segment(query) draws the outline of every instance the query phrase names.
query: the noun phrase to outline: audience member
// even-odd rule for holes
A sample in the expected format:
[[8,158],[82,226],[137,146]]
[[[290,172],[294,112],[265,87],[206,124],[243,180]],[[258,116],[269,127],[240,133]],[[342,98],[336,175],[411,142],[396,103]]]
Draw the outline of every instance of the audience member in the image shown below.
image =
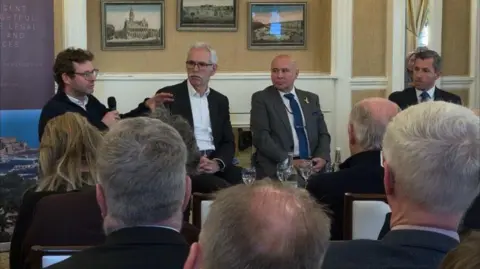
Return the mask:
[[387,199],[392,212],[391,230],[381,241],[371,240],[357,240],[342,242],[332,242],[325,258],[324,268],[437,268],[446,253],[458,245],[459,239],[457,228],[463,215],[479,191],[480,157],[479,149],[480,145],[480,118],[467,108],[447,102],[440,101],[424,103],[408,108],[400,113],[388,124],[383,143],[384,165],[384,180]]
[[94,56],[91,52],[83,49],[68,48],[57,55],[53,69],[55,80],[58,86],[58,91],[47,103],[42,109],[38,126],[39,138],[41,140],[46,123],[53,118],[68,112],[78,113],[87,118],[90,123],[102,131],[106,130],[121,118],[135,117],[144,115],[154,110],[157,104],[170,100],[170,96],[167,94],[156,95],[152,98],[148,98],[135,109],[125,114],[120,114],[114,107],[112,112],[96,98],[92,95],[99,70],[95,68],[93,64]]
[[249,185],[238,185],[218,192],[211,206],[209,214],[201,231],[199,243],[192,245],[189,256],[183,268],[190,269],[196,268],[211,269],[242,269],[246,268],[255,269],[273,268],[277,269],[314,268],[320,268],[328,245],[330,222],[322,207],[311,198],[305,190],[291,187],[267,180],[262,180]]
[[190,198],[190,180],[186,172],[187,150],[182,138],[174,128],[159,120],[144,117],[122,120],[111,128],[99,149],[98,164],[99,185],[97,185],[97,199],[104,221],[103,225],[107,238],[103,245],[90,248],[52,266],[51,269],[70,268],[100,268],[104,269],[113,268],[180,268],[184,263],[188,254],[188,245],[179,232],[182,226],[182,212]]
[[45,128],[45,132],[40,144],[39,157],[39,179],[37,185],[27,191],[22,198],[22,203],[17,218],[12,238],[9,259],[11,269],[24,269],[23,264],[28,253],[22,252],[23,244],[25,236],[34,218],[34,214],[37,203],[45,197],[50,195],[68,192],[73,192],[96,185],[96,162],[97,148],[102,140],[102,135],[96,128],[89,124],[85,118],[76,113],[66,113],[49,121]]
[[232,126],[230,121],[229,102],[228,98],[224,95],[210,87],[210,80],[217,70],[217,55],[215,50],[206,43],[196,43],[188,51],[186,63],[187,79],[178,84],[165,87],[157,91],[157,95],[167,93],[172,95],[174,100],[165,104],[172,114],[182,115],[192,126],[199,149],[202,153],[197,173],[192,178],[192,192],[210,193],[237,183],[242,183],[241,169],[232,164],[235,152],[235,144]]
[[253,144],[256,149],[254,164],[257,172],[257,178],[269,177],[277,179],[277,164],[285,161],[288,157],[288,153],[293,153],[294,165],[298,167],[306,160],[312,160],[314,164],[314,170],[317,172],[323,169],[326,163],[330,161],[330,144],[331,140],[320,105],[319,97],[313,93],[301,90],[294,85],[299,73],[296,63],[289,55],[279,55],[272,60],[271,67],[271,78],[273,85],[253,94],[251,98],[251,127],[253,138]]
[[476,269],[480,268],[480,231],[474,231],[461,240],[460,244],[454,249],[449,252],[445,257],[440,265],[439,269]]
[[454,94],[442,90],[435,86],[436,81],[440,78],[442,70],[442,58],[438,53],[432,50],[426,50],[415,53],[413,57],[415,59],[413,71],[413,78],[412,87],[408,87],[402,91],[394,92],[390,94],[389,99],[397,104],[402,110],[410,106],[427,101],[435,100],[436,101],[444,101],[458,104],[462,104],[460,97]]
[[418,48],[411,52],[407,54],[405,65],[406,72],[405,73],[405,88],[407,88],[413,86],[413,73],[415,62],[415,53],[416,53],[428,50],[428,48],[426,47],[418,47]]
[[344,193],[369,193],[385,194],[383,182],[383,177],[384,171],[381,165],[381,157],[382,141],[387,125],[394,116],[400,111],[398,106],[394,103],[384,98],[367,98],[355,104],[350,114],[348,129],[349,145],[351,156],[340,165],[340,171],[331,173],[323,173],[312,176],[308,182],[307,188],[312,195],[320,202],[328,206],[333,214],[331,233],[331,240],[343,240]]

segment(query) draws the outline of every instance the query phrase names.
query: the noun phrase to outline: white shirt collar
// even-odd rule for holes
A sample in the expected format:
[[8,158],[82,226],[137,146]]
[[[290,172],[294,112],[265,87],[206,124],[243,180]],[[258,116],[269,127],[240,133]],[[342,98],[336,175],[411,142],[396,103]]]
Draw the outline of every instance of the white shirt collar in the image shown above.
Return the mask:
[[[429,95],[430,96],[430,100],[433,100],[434,98],[435,88],[436,88],[435,86],[426,91]],[[421,99],[421,98],[420,94],[421,95],[423,91],[422,90],[414,89],[416,90],[417,98],[417,99]]]
[[85,96],[85,99],[83,101],[71,96],[67,94],[67,98],[68,97],[70,101],[79,106],[85,109],[86,109],[86,105],[88,104],[88,96]]
[[[187,85],[189,92],[190,95],[196,97],[202,97],[204,96],[200,96],[200,95],[195,89],[188,79],[187,80]],[[204,94],[205,97],[209,97],[208,96],[210,92],[210,88],[208,87],[207,86],[207,90]]]
[[295,99],[298,99],[298,97],[296,93],[296,89],[294,85],[293,88],[290,92],[285,92],[278,90],[278,91],[282,98],[285,97],[283,96],[290,93],[294,95]]

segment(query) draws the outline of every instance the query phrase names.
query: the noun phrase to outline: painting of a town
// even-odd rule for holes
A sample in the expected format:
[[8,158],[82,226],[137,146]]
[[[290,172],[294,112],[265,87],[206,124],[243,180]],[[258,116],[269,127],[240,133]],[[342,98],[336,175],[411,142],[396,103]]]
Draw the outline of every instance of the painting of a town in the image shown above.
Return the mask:
[[237,0],[178,0],[177,7],[178,7],[177,22],[177,29],[180,31],[237,31]]
[[306,49],[306,3],[294,2],[296,3],[249,3],[248,36],[248,49]]
[[102,0],[101,4],[102,16],[102,34],[101,41],[103,50],[116,50],[165,49],[164,16],[164,0],[158,0],[133,1],[115,0]]
[[12,234],[15,221],[25,191],[36,184],[38,177],[38,139],[36,129],[40,112],[37,110],[0,110],[0,242],[9,242]]

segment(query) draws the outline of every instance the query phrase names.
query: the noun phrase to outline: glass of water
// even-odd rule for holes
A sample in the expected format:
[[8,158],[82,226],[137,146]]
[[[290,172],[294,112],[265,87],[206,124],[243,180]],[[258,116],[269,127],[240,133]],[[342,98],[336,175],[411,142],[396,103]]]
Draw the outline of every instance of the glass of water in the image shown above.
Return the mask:
[[305,160],[299,165],[298,169],[302,178],[304,179],[305,183],[309,182],[308,181],[308,180],[313,173],[313,164],[311,160]]
[[252,184],[255,181],[256,177],[256,171],[254,167],[250,167],[252,168],[243,168],[242,171],[242,179],[245,184],[248,185]]

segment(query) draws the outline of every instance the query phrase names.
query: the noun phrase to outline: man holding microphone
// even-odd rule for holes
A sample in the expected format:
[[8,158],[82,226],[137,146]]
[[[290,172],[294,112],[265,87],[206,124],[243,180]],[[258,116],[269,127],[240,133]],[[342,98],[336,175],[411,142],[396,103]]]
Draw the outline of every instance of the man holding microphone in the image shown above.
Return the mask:
[[57,55],[53,69],[55,80],[58,85],[58,91],[47,103],[43,108],[40,117],[38,133],[40,141],[45,127],[50,119],[68,112],[74,112],[79,113],[88,119],[89,122],[100,130],[106,130],[113,124],[122,118],[127,118],[145,115],[154,110],[159,103],[173,101],[172,95],[168,93],[163,93],[157,94],[141,103],[136,108],[129,112],[124,114],[119,114],[116,110],[116,103],[113,97],[109,98],[109,109],[96,98],[92,94],[94,90],[95,83],[99,70],[95,69],[92,62],[95,57],[91,52],[81,49],[68,48]]

